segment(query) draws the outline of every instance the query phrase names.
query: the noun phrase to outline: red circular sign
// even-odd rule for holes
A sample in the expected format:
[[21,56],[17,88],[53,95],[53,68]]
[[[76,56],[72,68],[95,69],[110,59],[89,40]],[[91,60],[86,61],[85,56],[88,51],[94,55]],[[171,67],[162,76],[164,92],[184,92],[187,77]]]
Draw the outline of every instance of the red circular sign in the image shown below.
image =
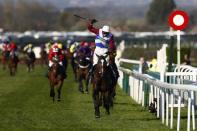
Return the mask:
[[175,30],[184,30],[187,26],[189,22],[189,18],[186,12],[181,10],[177,10],[173,11],[169,16],[168,19],[168,24]]

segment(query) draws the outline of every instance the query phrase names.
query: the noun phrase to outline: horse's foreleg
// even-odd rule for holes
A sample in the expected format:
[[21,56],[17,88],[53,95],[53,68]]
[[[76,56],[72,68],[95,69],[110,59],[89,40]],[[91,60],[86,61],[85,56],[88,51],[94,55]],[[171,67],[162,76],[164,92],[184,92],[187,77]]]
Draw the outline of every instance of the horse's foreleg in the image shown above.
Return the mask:
[[61,99],[61,90],[63,83],[64,82],[60,82],[58,85],[58,90],[57,88],[58,94],[58,101],[62,100]]
[[99,92],[97,90],[93,90],[93,96],[94,104],[95,112],[95,116],[96,118],[100,118],[100,114],[99,105]]
[[89,87],[88,89],[89,83],[89,79],[86,77],[85,83],[86,87],[86,90],[85,90],[87,94],[89,91]]
[[51,84],[50,95],[50,97],[53,97],[53,103],[55,100],[55,96],[54,85]]
[[83,93],[83,85],[81,76],[79,76],[79,77],[78,81],[79,85],[78,89],[79,87],[79,91]]
[[106,110],[106,113],[109,114],[110,114],[109,108],[110,102],[110,97],[112,96],[110,96],[108,91],[107,90],[104,94],[103,98],[104,96],[103,101],[104,99],[104,106]]

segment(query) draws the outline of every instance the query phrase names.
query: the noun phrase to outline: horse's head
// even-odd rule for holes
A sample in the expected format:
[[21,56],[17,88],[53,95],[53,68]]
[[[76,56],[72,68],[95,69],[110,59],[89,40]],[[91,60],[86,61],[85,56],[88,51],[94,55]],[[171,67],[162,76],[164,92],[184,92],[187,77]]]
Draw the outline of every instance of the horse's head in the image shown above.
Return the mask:
[[78,64],[80,68],[86,68],[90,65],[91,61],[91,59],[89,57],[88,58],[84,52],[79,52],[78,57],[77,64]]
[[15,63],[16,61],[16,56],[14,52],[12,51],[11,53],[10,51],[9,58],[10,61]]
[[96,66],[96,70],[101,77],[103,76],[106,70],[108,65],[108,61],[107,60],[108,54],[107,53],[104,55],[100,56],[96,54],[96,55],[98,58],[98,62]]
[[53,57],[52,62],[53,60],[52,71],[55,73],[57,73],[58,69],[60,65],[59,64],[59,58],[60,57],[57,56]]

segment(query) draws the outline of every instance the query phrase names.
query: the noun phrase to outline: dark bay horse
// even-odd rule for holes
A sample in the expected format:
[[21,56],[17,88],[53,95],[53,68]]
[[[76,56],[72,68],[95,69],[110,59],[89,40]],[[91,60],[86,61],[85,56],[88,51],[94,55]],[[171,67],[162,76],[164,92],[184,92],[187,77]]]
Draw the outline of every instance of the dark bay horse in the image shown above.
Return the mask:
[[112,52],[110,52],[109,55],[109,65],[112,65],[109,67],[114,68],[110,70],[112,71],[111,73],[114,75],[110,78],[114,79],[112,81],[112,87],[114,87],[110,89],[112,89],[111,94],[112,97],[114,98],[116,94],[116,87],[119,75],[119,73],[117,72],[118,73],[114,72],[111,70],[117,70],[118,72],[118,70],[115,62],[116,53]]
[[56,87],[58,94],[58,101],[60,101],[61,95],[61,89],[63,85],[64,79],[64,78],[61,72],[61,65],[59,65],[59,59],[58,57],[54,57],[53,62],[54,60],[54,63],[50,69],[49,74],[50,91],[50,97],[54,98],[53,99],[53,103],[55,100],[55,87]]
[[48,60],[47,56],[48,56],[46,51],[43,49],[42,49],[40,53],[41,59],[40,57],[41,63],[42,66],[47,65],[48,65]]
[[71,65],[72,67],[75,80],[76,82],[77,80],[77,69],[78,65],[77,67],[77,61],[76,57],[77,53],[75,51],[72,55],[71,60]]
[[110,96],[111,92],[109,91],[113,90],[110,88],[114,88],[112,86],[111,72],[107,62],[106,59],[109,56],[107,55],[105,56],[96,56],[98,57],[98,61],[97,65],[96,65],[94,70],[92,84],[93,82],[93,97],[95,112],[95,117],[98,118],[100,117],[100,112],[99,108],[103,103],[104,108],[106,109],[106,113],[109,114],[110,114],[109,108],[112,101],[111,94]]
[[88,83],[89,85],[88,76],[89,70],[91,66],[91,60],[88,56],[87,58],[84,53],[80,53],[78,57],[78,62],[77,75],[79,86],[79,92],[80,90],[83,94],[84,93],[83,88],[83,80],[85,81],[85,85],[86,87],[85,92],[88,93]]
[[11,51],[8,62],[8,66],[10,74],[10,76],[14,76],[17,70],[17,65],[19,60],[18,59],[16,55],[12,52]]
[[35,53],[33,51],[29,53],[27,53],[27,56],[25,61],[27,66],[27,71],[29,72],[33,70],[34,70],[34,63],[36,59],[35,57]]

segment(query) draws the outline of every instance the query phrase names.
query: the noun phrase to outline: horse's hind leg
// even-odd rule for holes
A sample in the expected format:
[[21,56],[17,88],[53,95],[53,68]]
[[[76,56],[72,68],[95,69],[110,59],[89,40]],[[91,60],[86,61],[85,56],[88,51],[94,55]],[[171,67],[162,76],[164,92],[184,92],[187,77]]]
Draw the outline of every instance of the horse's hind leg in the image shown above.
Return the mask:
[[103,97],[104,101],[104,106],[106,110],[106,113],[109,114],[110,114],[109,108],[110,102],[110,96],[108,92],[105,92],[104,95],[104,99]]

